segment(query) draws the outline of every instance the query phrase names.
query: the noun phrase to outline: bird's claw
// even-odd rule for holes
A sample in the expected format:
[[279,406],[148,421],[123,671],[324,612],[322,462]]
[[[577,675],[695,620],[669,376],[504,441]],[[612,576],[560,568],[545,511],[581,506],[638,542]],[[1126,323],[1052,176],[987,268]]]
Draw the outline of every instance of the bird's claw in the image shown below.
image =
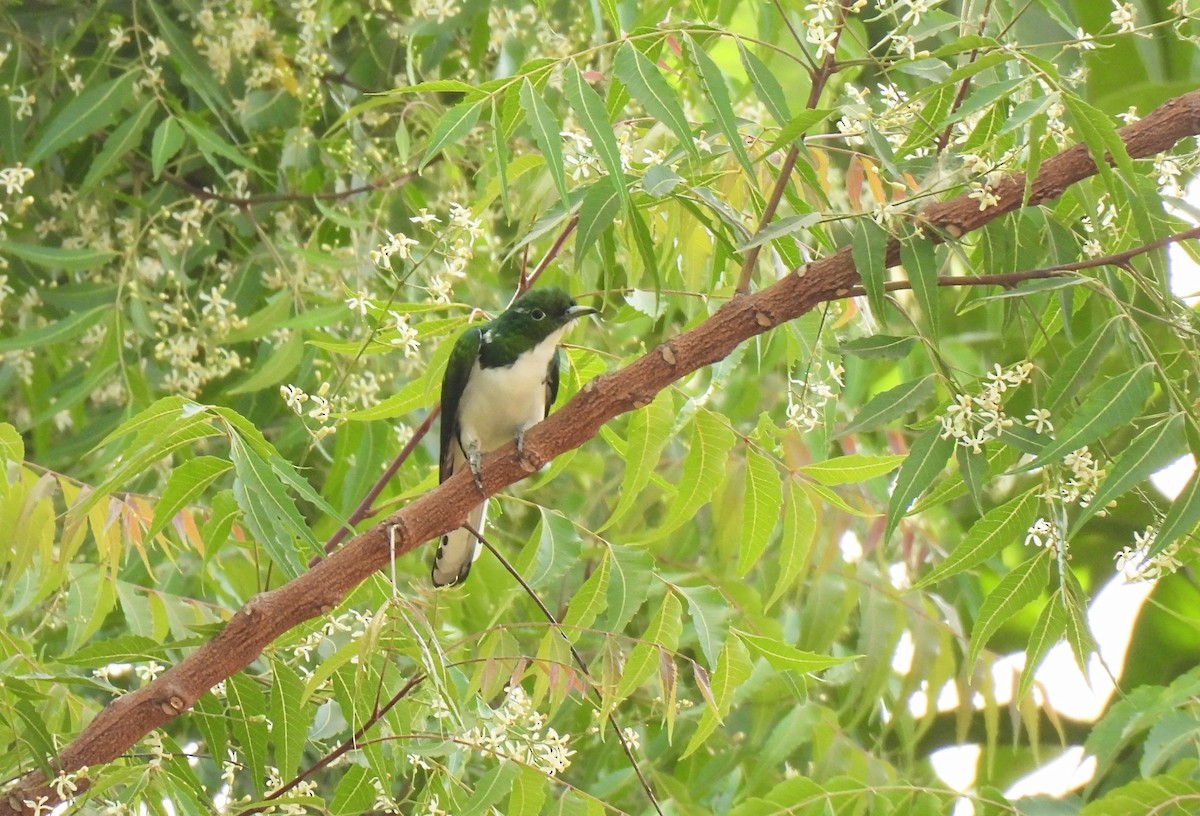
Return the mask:
[[482,478],[481,461],[482,457],[476,450],[468,454],[467,460],[474,482],[481,495],[486,496]]

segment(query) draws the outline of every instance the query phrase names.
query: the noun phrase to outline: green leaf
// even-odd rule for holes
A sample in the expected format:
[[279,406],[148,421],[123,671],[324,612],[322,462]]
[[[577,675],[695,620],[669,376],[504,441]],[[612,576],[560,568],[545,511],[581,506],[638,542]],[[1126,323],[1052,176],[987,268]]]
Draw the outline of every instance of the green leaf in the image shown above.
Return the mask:
[[211,166],[218,171],[224,170],[216,157],[223,157],[238,166],[256,173],[265,173],[234,145],[211,129],[201,121],[188,118],[182,118],[178,120]]
[[117,662],[135,663],[156,660],[167,660],[168,648],[152,638],[142,635],[126,634],[100,641],[94,641],[76,651],[56,656],[59,662],[82,666],[102,666]]
[[942,562],[916,584],[916,588],[922,588],[950,576],[964,572],[982,563],[998,553],[1006,546],[1023,542],[1024,537],[1035,518],[1040,505],[1039,490],[1030,490],[989,512],[977,521],[958,544]]
[[910,380],[873,397],[859,410],[849,424],[837,434],[841,437],[871,430],[896,421],[923,404],[934,395],[935,383],[935,375],[927,375],[915,380]]
[[711,678],[711,692],[712,704],[704,710],[697,728],[680,758],[685,758],[701,747],[728,713],[736,690],[750,675],[752,668],[746,646],[737,636],[727,640],[716,663]]
[[140,144],[142,135],[152,118],[157,106],[155,102],[151,101],[144,104],[137,113],[120,124],[105,140],[103,149],[89,167],[88,172],[80,188],[85,190],[91,188],[95,183],[105,177],[112,168],[132,150]]
[[1043,609],[1030,633],[1029,641],[1026,647],[1026,660],[1020,676],[1016,700],[1023,700],[1031,687],[1037,670],[1051,648],[1062,640],[1065,632],[1066,620],[1061,589],[1055,592]]
[[808,228],[821,222],[824,217],[821,213],[813,212],[781,218],[774,221],[748,239],[737,246],[738,251],[742,252],[760,246],[778,238],[784,237]]
[[202,493],[219,477],[233,467],[231,462],[211,456],[200,456],[185,461],[173,470],[161,497],[156,505],[153,520],[145,535],[145,539],[151,539],[164,529],[180,511]]
[[506,816],[539,816],[542,812],[542,805],[545,800],[548,783],[547,777],[532,767],[520,766],[520,772],[512,781],[512,789],[505,812]]
[[741,38],[736,38],[742,65],[760,100],[779,125],[786,125],[791,119],[786,93],[773,73],[762,60],[747,48]]
[[1029,470],[1059,461],[1067,454],[1093,442],[1127,424],[1135,418],[1151,394],[1153,383],[1153,370],[1151,364],[1144,364],[1130,373],[1111,378],[1089,394],[1064,427],[1057,429],[1057,436],[1044,447],[1034,460],[1020,465],[1021,471]]
[[737,572],[742,577],[758,562],[766,548],[779,516],[782,499],[782,487],[779,475],[773,463],[753,446],[747,448],[747,457],[745,471],[745,495],[742,505],[742,523]]
[[955,443],[952,439],[941,439],[941,425],[934,425],[923,432],[913,443],[907,458],[901,467],[889,501],[887,524],[883,541],[887,541],[903,516],[916,498],[933,484],[943,470],[953,451]]
[[645,602],[651,586],[653,559],[645,549],[621,546],[613,546],[610,550],[611,570],[607,595],[607,618],[603,627],[608,631],[621,632]]
[[110,307],[101,307],[89,311],[77,313],[45,326],[25,331],[18,335],[0,340],[0,353],[23,349],[31,349],[75,339],[102,320],[111,309]]
[[839,354],[854,356],[866,359],[881,359],[898,360],[907,356],[916,341],[915,337],[900,337],[879,334],[852,340],[842,344],[837,350]]
[[334,790],[329,806],[330,812],[336,816],[354,816],[371,811],[376,797],[376,793],[371,783],[373,778],[370,772],[364,765],[349,763],[339,770],[341,776]]
[[782,533],[779,548],[778,577],[766,606],[771,607],[795,581],[806,567],[816,532],[816,514],[808,495],[796,480],[790,478],[785,481]]
[[514,781],[522,769],[516,762],[502,762],[481,777],[475,785],[472,795],[462,807],[455,809],[455,813],[464,816],[474,816],[491,811],[492,807],[511,791]]
[[[641,639],[634,648],[625,664],[615,696],[616,701],[625,699],[646,681],[653,673],[659,661],[659,649],[672,650],[676,648],[682,629],[682,604],[673,592],[667,591],[662,603]],[[611,710],[611,705],[605,704],[605,713]]]
[[422,170],[432,159],[440,154],[444,148],[456,142],[468,133],[478,121],[486,98],[472,101],[463,101],[443,114],[435,125],[417,171]]
[[621,193],[612,177],[606,176],[599,179],[587,188],[581,201],[578,216],[578,226],[575,243],[575,251],[577,262],[582,262],[588,251],[603,232],[609,228],[620,209]]
[[1070,645],[1078,667],[1083,676],[1087,677],[1089,672],[1088,665],[1090,657],[1098,648],[1087,623],[1087,597],[1072,571],[1067,570],[1063,572],[1065,589],[1061,596],[1065,613],[1065,631],[1067,641]]
[[23,438],[14,426],[6,422],[0,422],[0,462],[7,462],[20,463],[24,461],[25,450]]
[[728,458],[735,437],[726,424],[708,411],[699,410],[694,417],[691,444],[684,467],[676,498],[667,519],[656,529],[651,531],[642,539],[643,544],[660,540],[685,524],[693,521],[697,511],[708,502],[723,479]]
[[279,660],[271,660],[272,674],[272,685],[270,701],[271,742],[275,764],[283,780],[290,780],[299,769],[311,724],[315,713],[315,707],[303,704],[304,685],[294,669]]
[[803,110],[790,120],[780,131],[775,140],[762,152],[763,156],[768,156],[783,147],[789,145],[834,113],[834,110],[822,109]]
[[725,136],[731,150],[749,179],[755,179],[756,175],[742,140],[723,73],[712,59],[688,33],[683,37],[687,45],[687,53],[700,79],[700,85],[712,106],[718,127]]
[[138,75],[130,72],[87,90],[62,108],[42,131],[41,139],[24,160],[27,165],[34,166],[63,147],[104,129],[117,117],[132,98],[134,84]]
[[675,590],[685,597],[688,608],[688,614],[693,624],[693,629],[702,651],[710,666],[715,665],[723,646],[727,642],[728,620],[731,611],[723,595],[716,589],[710,586],[686,587],[675,586]]
[[984,600],[980,607],[972,630],[966,666],[974,666],[979,653],[994,633],[1015,614],[1037,598],[1049,581],[1052,558],[1049,550],[1039,550],[1034,556],[1023,561],[1007,575],[1000,582]]
[[1147,428],[1116,458],[1107,470],[1109,474],[1101,483],[1094,497],[1073,521],[1071,527],[1072,533],[1077,532],[1088,519],[1112,501],[1174,460],[1185,445],[1183,414],[1176,414]]
[[876,319],[882,323],[886,321],[888,315],[885,297],[885,285],[887,267],[886,256],[889,237],[885,229],[870,218],[858,218],[852,233],[852,258],[867,295],[869,306]]
[[1055,376],[1051,378],[1041,402],[1056,416],[1062,407],[1084,384],[1092,382],[1101,362],[1113,350],[1115,330],[1125,318],[1118,316],[1108,320],[1068,353],[1057,368]]
[[321,547],[312,531],[270,466],[236,434],[231,439],[231,455],[237,477],[234,486],[234,496],[242,512],[246,526],[257,542],[265,547],[272,560],[289,580],[297,577],[305,570],[296,545],[299,540],[312,553],[321,553]]
[[751,634],[735,629],[734,634],[746,644],[749,649],[767,660],[773,668],[781,671],[792,670],[804,673],[813,673],[856,659],[852,657],[836,657],[824,655],[798,649],[778,639]]
[[260,356],[264,358],[261,364],[239,383],[226,392],[230,394],[250,393],[267,388],[278,388],[302,362],[305,350],[304,340],[299,333],[294,333],[276,347],[266,347]]
[[[0,251],[52,270],[60,269],[71,272],[90,270],[105,264],[117,255],[115,251],[84,248],[65,248],[34,245],[4,240],[0,240]],[[41,329],[25,333],[29,335]]]
[[676,187],[685,182],[684,178],[665,165],[657,164],[647,168],[642,180],[643,190],[651,196],[662,197],[670,194]]
[[607,590],[609,581],[611,556],[605,551],[598,566],[574,595],[571,600],[565,616],[562,621],[562,627],[569,629],[590,627],[597,617],[607,606]]
[[941,325],[941,314],[937,279],[938,265],[935,246],[922,235],[918,235],[910,240],[902,241],[900,245],[901,262],[912,286],[916,300],[920,307],[929,330],[929,338],[936,343],[940,337]]
[[624,181],[625,177],[619,149],[614,131],[608,119],[603,100],[587,82],[574,63],[569,63],[564,72],[564,92],[569,103],[579,119],[580,124],[591,140],[601,162],[612,179],[627,211],[632,210],[632,203]]
[[372,421],[400,417],[426,405],[427,401],[424,380],[415,379],[407,382],[397,391],[370,407],[349,412],[344,415],[347,420],[356,421]]
[[826,486],[863,482],[890,472],[907,458],[903,455],[878,455],[850,454],[799,467],[798,471]]
[[226,756],[228,741],[228,729],[224,704],[211,692],[203,693],[193,707],[191,717],[197,724],[203,739],[203,745],[209,757]]
[[562,125],[556,115],[542,99],[527,77],[522,82],[519,93],[520,106],[525,113],[536,143],[546,158],[546,163],[564,206],[569,210],[572,206],[568,192],[562,155],[561,139]]
[[613,72],[652,118],[663,123],[673,131],[683,149],[698,163],[702,160],[694,142],[691,126],[686,117],[679,99],[653,63],[634,47],[630,40],[625,40],[618,49],[613,66]]
[[151,150],[151,163],[153,178],[157,180],[167,163],[179,153],[187,139],[183,128],[175,118],[169,116],[160,123],[156,129],[152,139]]
[[257,795],[261,798],[265,794],[266,762],[268,740],[267,711],[267,701],[259,685],[244,672],[238,672],[225,681],[227,712],[237,751],[248,772]]
[[1181,537],[1192,533],[1200,522],[1200,469],[1197,469],[1192,475],[1168,510],[1147,556],[1152,557],[1162,552]]

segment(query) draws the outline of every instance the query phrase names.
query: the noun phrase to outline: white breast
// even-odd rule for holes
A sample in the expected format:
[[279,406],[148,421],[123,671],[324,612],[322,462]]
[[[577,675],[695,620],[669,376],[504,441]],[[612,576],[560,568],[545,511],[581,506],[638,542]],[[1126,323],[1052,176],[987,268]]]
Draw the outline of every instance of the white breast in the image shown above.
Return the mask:
[[512,441],[518,432],[527,429],[544,417],[546,408],[546,381],[548,368],[564,330],[559,330],[530,351],[522,354],[512,366],[503,368],[482,368],[476,361],[459,403],[459,425],[462,442],[468,447],[476,441],[481,451],[490,451]]

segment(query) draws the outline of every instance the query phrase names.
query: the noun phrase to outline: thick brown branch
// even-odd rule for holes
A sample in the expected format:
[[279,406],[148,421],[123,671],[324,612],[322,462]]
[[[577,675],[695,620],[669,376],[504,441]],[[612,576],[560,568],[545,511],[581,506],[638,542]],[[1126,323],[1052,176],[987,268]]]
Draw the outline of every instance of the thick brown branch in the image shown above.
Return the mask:
[[[480,497],[466,469],[351,541],[295,580],[251,599],[214,638],[151,683],[110,703],[61,753],[55,765],[65,771],[104,764],[120,756],[140,738],[186,711],[212,686],[250,664],[273,639],[306,620],[334,610],[357,585],[389,562],[389,530],[395,528],[397,556],[461,525]],[[743,342],[802,315],[821,302],[844,295],[859,281],[848,246],[755,293],[734,298],[701,324],[655,348],[625,368],[591,380],[568,404],[529,431],[524,440],[525,457],[518,461],[511,444],[483,458],[483,480],[489,496],[525,478],[547,461],[590,440],[607,421],[648,404],[658,392],[698,369],[721,360]],[[1170,100],[1140,121],[1119,131],[1130,155],[1138,159],[1164,151],[1181,139],[1200,134],[1200,90]],[[992,186],[1001,203],[983,210],[966,195],[927,207],[922,214],[932,240],[963,235],[1021,206],[1026,178],[1016,173]],[[1072,184],[1098,171],[1085,146],[1079,145],[1044,161],[1027,202],[1034,205],[1054,199]],[[63,799],[34,771],[0,799],[0,816],[34,811],[23,802],[45,796],[42,807],[53,807]],[[899,261],[899,242],[891,241],[887,260],[892,265]]]

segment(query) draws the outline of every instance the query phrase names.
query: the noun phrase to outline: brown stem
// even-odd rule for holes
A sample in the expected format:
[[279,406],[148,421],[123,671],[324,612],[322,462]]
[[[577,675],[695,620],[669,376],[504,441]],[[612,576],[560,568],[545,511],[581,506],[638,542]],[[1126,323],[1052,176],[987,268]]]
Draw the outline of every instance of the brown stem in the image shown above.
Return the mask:
[[[842,0],[839,7],[832,47],[813,76],[806,108],[811,109],[815,108],[826,85],[838,68],[835,55],[844,27],[845,17],[853,0]],[[756,232],[761,232],[772,221],[784,194],[799,155],[800,147],[798,143],[792,145],[780,167],[777,178],[760,219]],[[762,245],[749,248],[744,258],[738,282],[735,290],[737,294],[745,294],[749,292],[754,270]]]
[[[394,532],[397,556],[462,525],[470,508],[478,504],[479,496],[470,473],[465,469],[363,533],[290,583],[252,597],[214,637],[149,684],[110,702],[60,753],[53,766],[70,773],[85,765],[94,768],[117,758],[148,733],[181,715],[214,685],[252,663],[270,642],[300,623],[335,609],[357,585],[388,563],[391,553],[390,532]],[[805,313],[824,301],[844,296],[860,281],[848,246],[803,267],[763,290],[734,298],[691,329],[658,346],[625,367],[590,380],[564,407],[527,432],[520,460],[511,444],[484,456],[482,467],[485,491],[489,496],[535,473],[542,464],[589,441],[610,419],[647,405],[662,390],[699,369],[724,359],[739,345]],[[927,207],[920,216],[929,240],[939,242],[979,228],[1011,211],[1052,201],[1073,184],[1098,172],[1087,146],[1079,144],[1044,161],[1023,202],[1026,179],[1022,173],[1009,174],[993,186],[999,203],[982,211],[966,194]],[[1130,157],[1141,158],[1166,150],[1182,139],[1200,135],[1200,90],[1167,101],[1140,121],[1118,130]],[[23,802],[45,797],[42,807],[56,807],[63,799],[39,771],[32,771],[0,798],[0,816],[35,812]],[[888,241],[887,264],[899,263],[899,241]]]

